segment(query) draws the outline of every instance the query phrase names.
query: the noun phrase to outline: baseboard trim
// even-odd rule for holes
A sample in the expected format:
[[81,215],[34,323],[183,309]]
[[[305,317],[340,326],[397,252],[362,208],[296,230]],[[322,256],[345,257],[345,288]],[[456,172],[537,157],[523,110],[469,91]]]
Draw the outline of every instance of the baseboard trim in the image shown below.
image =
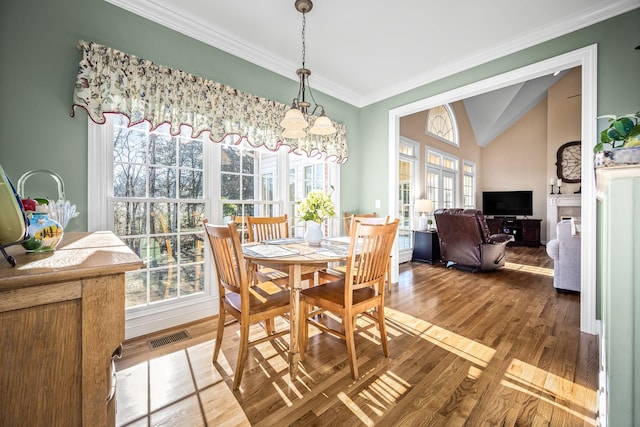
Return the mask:
[[170,328],[187,323],[214,316],[218,314],[218,297],[195,303],[181,306],[174,309],[163,311],[142,316],[135,316],[135,314],[127,314],[125,322],[125,339],[127,340]]

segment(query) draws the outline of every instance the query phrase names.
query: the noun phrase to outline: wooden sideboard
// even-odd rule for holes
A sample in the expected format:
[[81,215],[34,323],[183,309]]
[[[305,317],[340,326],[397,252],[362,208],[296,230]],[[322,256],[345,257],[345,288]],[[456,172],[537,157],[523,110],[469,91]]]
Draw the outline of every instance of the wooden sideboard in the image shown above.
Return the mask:
[[17,265],[12,267],[2,259],[0,267],[0,425],[26,425],[104,426],[115,425],[115,383],[112,359],[124,339],[124,271],[139,269],[143,262],[111,232],[90,233],[67,233],[56,251],[42,254],[28,254],[19,246],[10,247],[8,252],[15,257]]

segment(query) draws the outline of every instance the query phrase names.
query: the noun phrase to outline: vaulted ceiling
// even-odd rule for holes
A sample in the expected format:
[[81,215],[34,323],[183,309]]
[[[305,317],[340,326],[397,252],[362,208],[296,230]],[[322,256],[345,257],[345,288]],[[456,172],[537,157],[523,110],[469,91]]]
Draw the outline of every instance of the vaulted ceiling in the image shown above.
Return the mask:
[[546,97],[548,89],[567,72],[561,72],[555,75],[548,75],[490,92],[474,96],[463,100],[465,108],[475,135],[477,144],[483,147],[487,145]]

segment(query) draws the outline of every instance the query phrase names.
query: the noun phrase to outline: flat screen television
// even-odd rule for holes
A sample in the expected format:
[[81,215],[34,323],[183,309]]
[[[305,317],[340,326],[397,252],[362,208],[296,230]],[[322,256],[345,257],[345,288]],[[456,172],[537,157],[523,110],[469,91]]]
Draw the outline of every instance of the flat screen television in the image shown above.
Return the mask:
[[482,193],[483,214],[486,215],[511,217],[516,216],[530,216],[533,214],[532,191],[486,191]]

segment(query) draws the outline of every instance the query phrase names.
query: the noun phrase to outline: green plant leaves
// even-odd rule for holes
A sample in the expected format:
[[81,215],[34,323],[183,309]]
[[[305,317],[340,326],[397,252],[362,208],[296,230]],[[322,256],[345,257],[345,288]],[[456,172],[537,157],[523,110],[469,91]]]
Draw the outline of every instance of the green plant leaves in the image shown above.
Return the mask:
[[[609,127],[601,131],[600,136],[600,142],[594,146],[594,152],[602,151],[604,148],[604,144],[610,144],[612,148],[636,145],[640,135],[640,113],[630,114],[618,117],[611,115],[601,116],[598,118],[608,118],[610,121]],[[616,142],[621,142],[621,144],[616,145]]]

